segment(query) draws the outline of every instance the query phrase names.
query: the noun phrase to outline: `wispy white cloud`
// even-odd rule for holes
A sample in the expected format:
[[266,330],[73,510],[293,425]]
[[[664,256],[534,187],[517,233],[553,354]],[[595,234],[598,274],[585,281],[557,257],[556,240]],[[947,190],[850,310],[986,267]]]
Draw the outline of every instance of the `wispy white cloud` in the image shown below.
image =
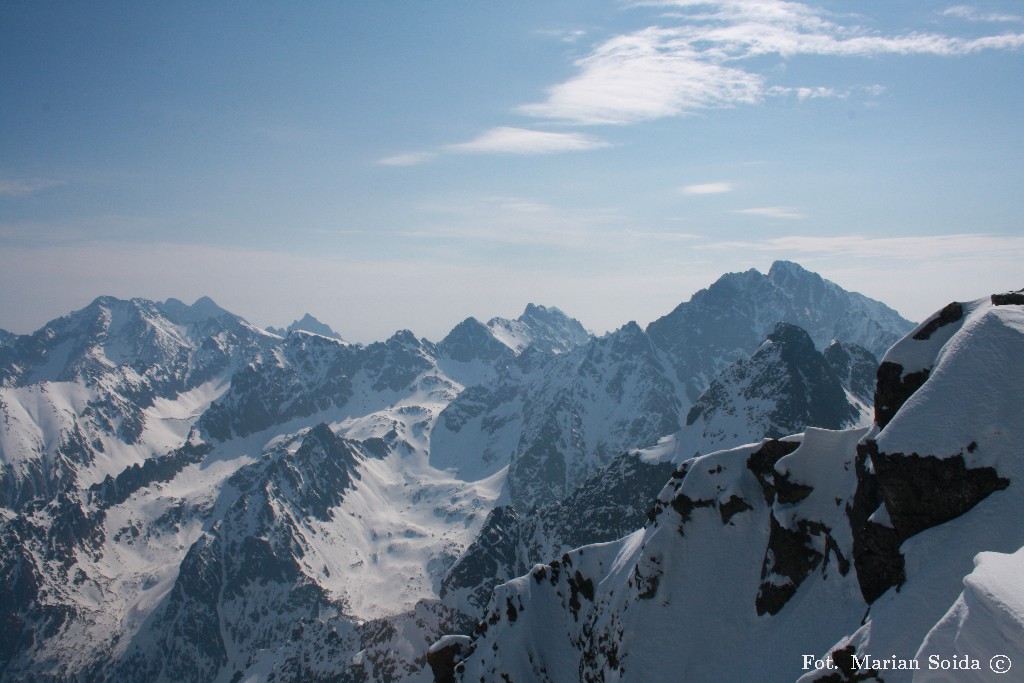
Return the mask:
[[[968,38],[925,32],[884,35],[851,21],[856,17],[840,17],[822,9],[787,0],[672,0],[637,4],[673,9],[661,17],[661,24],[610,38],[576,61],[577,75],[548,89],[546,100],[519,107],[522,114],[575,124],[628,124],[650,119],[690,114],[703,110],[758,103],[774,91],[751,58],[771,56],[784,59],[802,55],[853,57],[919,54],[941,56],[965,55],[985,50],[1014,50],[1024,47],[1024,33],[1012,33]],[[839,96],[843,94],[827,85],[784,88],[802,99]]]
[[734,211],[737,213],[779,219],[794,220],[806,218],[806,216],[795,209],[791,207],[758,207],[754,208],[741,209]]
[[412,166],[428,162],[437,156],[434,152],[422,151],[396,155],[383,158],[377,161],[379,164],[389,166]]
[[533,32],[535,34],[541,36],[554,38],[562,42],[569,43],[574,43],[588,34],[584,29],[540,29]]
[[714,182],[710,183],[693,184],[682,187],[680,191],[686,195],[701,195],[727,193],[732,191],[732,185],[727,182]]
[[533,155],[592,150],[610,146],[608,142],[595,137],[578,133],[542,131],[511,127],[496,127],[467,142],[449,145],[444,150],[459,153],[477,153]]
[[30,195],[45,189],[64,185],[65,181],[59,180],[34,178],[32,179],[0,179],[0,196],[15,197],[20,197]]
[[1024,22],[1024,16],[991,12],[982,12],[976,7],[963,5],[949,7],[940,14],[943,16],[951,16],[975,22],[1008,23]]
[[377,160],[379,164],[389,166],[413,166],[431,161],[443,154],[499,154],[527,156],[586,151],[604,148],[611,146],[608,142],[596,137],[575,132],[542,131],[513,127],[496,127],[482,133],[469,141],[442,146],[433,152],[428,150],[391,156]]
[[576,62],[581,72],[575,77],[549,89],[547,101],[521,106],[518,111],[529,116],[561,120],[579,124],[625,124],[740,103],[754,103],[760,98],[764,79],[759,75],[703,58],[700,49],[677,30],[652,27],[633,33],[614,37],[596,48],[592,53]]
[[798,87],[772,86],[766,90],[766,95],[775,97],[782,96],[795,96],[798,100],[802,101],[814,99],[831,98],[845,99],[850,97],[855,92],[863,92],[864,88],[850,89],[840,89],[824,86],[811,87],[805,86]]

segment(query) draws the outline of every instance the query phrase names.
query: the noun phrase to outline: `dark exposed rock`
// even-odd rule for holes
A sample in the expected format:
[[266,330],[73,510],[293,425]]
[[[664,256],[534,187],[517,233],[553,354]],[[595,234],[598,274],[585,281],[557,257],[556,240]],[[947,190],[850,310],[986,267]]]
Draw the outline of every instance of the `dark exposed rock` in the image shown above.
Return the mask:
[[853,657],[857,654],[856,648],[852,645],[847,646],[833,651],[830,656],[836,668],[834,673],[815,679],[820,683],[855,683],[872,680],[882,683],[884,679],[878,677],[878,672],[874,669],[862,670],[856,667]]
[[813,487],[796,482],[790,481],[788,475],[776,471],[774,474],[774,480],[776,492],[776,500],[782,504],[795,504],[807,498],[813,491]]
[[147,460],[141,464],[133,464],[114,477],[107,475],[104,480],[92,485],[89,490],[94,502],[102,508],[106,508],[122,503],[138,490],[155,483],[169,481],[188,465],[200,462],[213,448],[209,444],[186,444],[172,453]]
[[939,313],[913,335],[914,340],[928,340],[934,332],[940,328],[958,321],[962,319],[963,315],[963,310],[962,305],[958,302],[952,302],[939,311]]
[[885,428],[909,397],[921,387],[928,378],[930,371],[926,369],[904,374],[902,365],[888,361],[883,361],[878,369],[874,402],[875,414],[875,421],[879,428]]
[[876,441],[870,440],[864,445],[870,455],[878,481],[879,489],[894,527],[903,539],[962,515],[992,493],[1007,488],[1009,480],[998,476],[993,467],[968,468],[962,453],[949,457],[921,456],[915,453],[909,454],[879,452]]
[[[890,588],[900,586],[905,580],[905,564],[899,548],[903,541],[924,530],[959,517],[993,492],[1007,488],[1010,480],[1000,477],[992,467],[968,468],[962,453],[949,457],[910,455],[880,452],[876,441],[868,440],[858,446],[857,468],[858,486],[853,503],[847,510],[854,541],[854,562],[862,594],[868,603],[872,603]],[[867,518],[883,504],[893,526],[878,524]],[[874,475],[866,470],[866,460],[871,459]]]
[[490,512],[476,538],[446,573],[441,583],[440,598],[444,597],[454,590],[470,587],[471,593],[467,599],[470,604],[482,610],[485,606],[495,586],[523,572],[523,565],[517,555],[521,535],[520,516],[511,506],[498,506]]
[[1010,292],[995,294],[991,295],[992,304],[997,306],[1008,305],[1024,305],[1024,290],[1019,290]]
[[594,584],[592,579],[584,577],[578,569],[574,574],[567,579],[567,583],[570,590],[570,594],[569,605],[575,619],[579,619],[579,612],[581,605],[579,598],[581,596],[585,599],[592,602],[594,598]]
[[905,580],[905,560],[900,551],[901,539],[896,529],[869,521],[869,517],[883,504],[876,476],[866,469],[871,450],[864,444],[858,444],[855,462],[857,486],[852,503],[846,508],[853,539],[854,565],[862,595],[867,603],[871,604],[890,588],[901,586]]
[[754,509],[749,502],[734,494],[729,500],[724,503],[720,504],[719,509],[723,524],[728,524],[733,516],[741,512]]
[[661,561],[659,556],[644,555],[634,567],[633,575],[629,584],[636,587],[636,594],[638,599],[645,600],[651,599],[656,595],[662,574]]
[[711,500],[693,500],[686,495],[680,492],[675,495],[671,501],[671,507],[680,515],[679,533],[683,535],[683,530],[686,523],[690,520],[693,509],[704,507],[715,507],[715,501]]
[[[770,532],[767,550],[761,573],[762,581],[755,603],[758,614],[777,614],[794,594],[801,583],[822,562],[823,556],[811,547],[810,527],[806,520],[801,520],[797,530],[792,530],[780,525],[772,513],[770,519]],[[781,584],[773,575],[787,579]]]
[[459,661],[466,656],[469,644],[469,637],[454,637],[448,636],[443,643],[438,642],[439,647],[431,647],[427,654],[427,661],[433,674],[435,683],[456,683],[456,667]]
[[747,462],[747,467],[753,474],[760,484],[763,492],[766,504],[771,504],[776,496],[775,478],[776,474],[774,467],[778,460],[794,451],[799,447],[800,443],[795,441],[782,441],[773,439],[767,441],[756,451],[749,456]]

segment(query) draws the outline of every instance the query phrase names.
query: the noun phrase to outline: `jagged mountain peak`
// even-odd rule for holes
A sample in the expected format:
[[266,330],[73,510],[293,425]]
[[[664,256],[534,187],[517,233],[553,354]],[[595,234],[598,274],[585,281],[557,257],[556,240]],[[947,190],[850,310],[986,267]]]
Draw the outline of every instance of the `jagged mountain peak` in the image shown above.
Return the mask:
[[564,353],[588,342],[592,338],[579,321],[569,316],[557,308],[529,303],[517,319],[512,320],[496,317],[488,321],[487,326],[495,337],[518,354],[530,345],[547,353]]
[[386,340],[385,344],[396,344],[406,346],[417,347],[421,347],[421,342],[410,329],[402,329],[397,331],[390,337]]
[[688,398],[693,402],[719,371],[737,359],[747,357],[779,321],[796,325],[807,331],[817,348],[823,349],[834,339],[863,346],[878,357],[914,326],[884,304],[843,288],[791,262],[778,261],[766,276],[755,269],[724,275],[706,289],[700,290],[670,313],[650,323],[647,332],[673,365],[679,380],[685,383]]
[[460,362],[469,362],[476,359],[487,361],[493,361],[503,356],[512,356],[511,349],[494,336],[490,328],[473,317],[468,317],[453,328],[449,334],[437,345],[440,353]]
[[328,325],[319,320],[311,314],[307,312],[301,318],[294,321],[286,328],[267,327],[267,331],[280,336],[284,337],[293,332],[303,332],[315,334],[340,341],[345,341],[337,332]]
[[779,322],[767,336],[765,340],[778,344],[784,344],[800,351],[809,351],[814,349],[814,343],[807,331],[800,327],[789,323]]
[[812,427],[838,429],[858,424],[862,411],[847,397],[842,380],[820,351],[816,349],[808,333],[799,326],[779,322],[751,358],[739,360],[721,372],[695,402],[687,414],[685,428],[675,436],[679,459],[751,442],[763,437],[776,438]]
[[553,306],[549,307],[532,303],[528,303],[523,312],[517,320],[524,321],[531,319],[545,321],[549,321],[567,322],[573,320],[558,308]]
[[780,280],[790,277],[805,278],[809,277],[817,279],[822,279],[820,275],[806,269],[798,263],[786,260],[777,260],[772,263],[767,274],[769,279]]
[[595,341],[593,346],[594,350],[605,349],[615,357],[623,357],[627,355],[653,354],[654,350],[649,337],[636,321],[630,321],[616,330]]
[[[193,315],[201,319],[211,319],[220,317],[225,315],[234,316],[235,315],[220,306],[207,296],[200,296],[189,308]],[[169,299],[165,302],[165,306],[175,299]]]

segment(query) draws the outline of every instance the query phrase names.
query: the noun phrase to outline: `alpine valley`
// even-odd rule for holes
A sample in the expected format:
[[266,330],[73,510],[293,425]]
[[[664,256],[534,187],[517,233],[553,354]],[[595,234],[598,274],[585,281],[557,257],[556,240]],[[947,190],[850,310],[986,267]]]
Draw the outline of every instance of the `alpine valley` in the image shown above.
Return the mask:
[[[632,322],[599,338],[556,308],[530,304],[517,319],[464,320],[437,342],[401,330],[385,341],[360,346],[308,315],[284,329],[260,329],[204,298],[193,304],[103,297],[29,335],[0,335],[0,681],[529,681],[932,680],[951,673],[928,663],[980,661],[982,669],[956,670],[957,680],[987,680],[996,654],[1024,666],[1024,510],[1024,293],[1014,292],[947,306],[916,327],[885,306],[786,261],[768,271],[731,272],[644,329]],[[921,671],[889,670],[885,662],[921,663]]]

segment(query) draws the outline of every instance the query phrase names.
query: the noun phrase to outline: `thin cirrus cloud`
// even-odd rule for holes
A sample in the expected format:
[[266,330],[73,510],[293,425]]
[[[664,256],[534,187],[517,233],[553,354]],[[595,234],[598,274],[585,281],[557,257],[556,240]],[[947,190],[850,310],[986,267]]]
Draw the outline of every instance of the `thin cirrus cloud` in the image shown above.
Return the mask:
[[795,220],[806,218],[806,215],[801,213],[792,207],[756,207],[736,210],[735,213],[778,219]]
[[1024,17],[1017,15],[985,12],[981,12],[975,7],[960,5],[948,8],[941,13],[942,16],[950,16],[976,22],[990,22],[999,23],[1024,22]]
[[21,197],[30,195],[49,188],[60,186],[66,183],[60,180],[44,179],[0,179],[0,196],[11,197]]
[[733,188],[730,182],[713,182],[709,183],[693,184],[682,187],[680,191],[685,195],[705,195],[726,193],[731,192]]
[[[848,57],[873,57],[883,55],[911,55],[958,56],[986,50],[1012,50],[1024,47],[1024,33],[1011,33],[968,38],[919,31],[901,35],[883,35],[855,23],[840,23],[840,18],[822,9],[786,0],[668,0],[636,3],[666,9],[660,25],[612,37],[575,62],[578,72],[573,77],[548,89],[546,100],[518,107],[521,114],[578,125],[625,125],[658,118],[691,114],[702,110],[757,104],[767,96],[795,92],[801,99],[842,96],[843,92],[822,84],[773,91],[766,75],[758,72],[753,57],[773,57],[785,59],[800,55]],[[970,10],[953,8],[952,15],[967,18],[981,18]]]
[[447,145],[440,148],[437,152],[425,151],[397,155],[380,159],[378,164],[390,166],[413,166],[433,160],[441,154],[501,154],[526,156],[585,151],[609,147],[610,143],[594,136],[573,132],[540,131],[522,128],[502,126],[493,128],[466,142]]
[[502,154],[533,155],[592,150],[610,146],[607,142],[595,137],[578,133],[539,131],[513,127],[496,127],[467,142],[445,146],[445,150],[456,153],[493,153]]
[[412,166],[427,162],[436,157],[436,154],[431,152],[413,152],[386,157],[379,160],[378,163],[387,166]]

